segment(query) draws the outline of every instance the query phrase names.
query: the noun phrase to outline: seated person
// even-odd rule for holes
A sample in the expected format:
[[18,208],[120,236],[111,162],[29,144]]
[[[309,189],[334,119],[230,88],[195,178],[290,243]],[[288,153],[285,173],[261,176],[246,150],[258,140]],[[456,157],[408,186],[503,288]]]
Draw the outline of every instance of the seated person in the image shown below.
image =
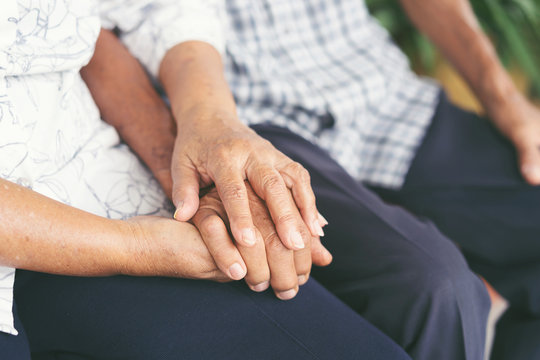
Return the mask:
[[[126,358],[131,359],[269,358],[328,359],[335,358],[408,359],[402,349],[316,282],[310,280],[294,300],[282,302],[270,293],[257,294],[240,283],[221,283],[246,274],[220,270],[199,232],[192,224],[172,220],[172,206],[155,179],[126,145],[121,144],[116,130],[102,121],[97,107],[78,71],[92,58],[100,29],[100,20],[95,1],[43,1],[5,0],[0,3],[0,217],[0,354],[5,359],[30,359],[29,340],[34,359]],[[274,226],[267,216],[254,216],[256,244],[239,250],[253,255],[272,270],[273,278],[282,279],[281,273],[294,275],[294,290],[308,279],[297,279],[296,263],[307,263],[280,242]],[[171,116],[147,82],[147,102],[139,104],[140,113],[129,114],[134,122]],[[251,195],[251,209],[255,215],[267,213],[262,201]],[[321,257],[312,259],[324,266],[331,256],[320,246]],[[221,209],[210,194],[200,200],[213,203],[203,209]],[[121,2],[125,15],[135,10],[130,2]],[[297,210],[294,226],[306,227]],[[275,240],[267,252],[262,238]],[[158,149],[150,155],[163,162]],[[276,293],[285,299],[297,295]],[[301,255],[306,257],[310,241]]]
[[[537,221],[530,210],[538,205],[538,185],[540,112],[517,91],[497,59],[490,43],[479,27],[467,1],[401,1],[414,22],[431,37],[464,76],[484,104],[490,122],[453,107],[434,83],[417,78],[410,70],[406,60],[368,13],[362,2],[356,0],[277,2],[227,1],[223,32],[204,17],[191,19],[204,26],[197,28],[199,40],[211,40],[216,49],[223,49],[222,34],[226,34],[227,50],[223,57],[225,72],[233,93],[235,105],[221,78],[221,66],[217,51],[203,44],[181,44],[159,64],[152,60],[154,51],[160,52],[165,42],[155,42],[150,52],[139,35],[133,36],[132,26],[150,26],[145,20],[121,23],[120,29],[126,44],[162,82],[169,96],[178,127],[192,129],[196,123],[198,137],[179,135],[174,145],[173,180],[173,200],[178,207],[177,218],[185,221],[196,212],[198,187],[214,181],[218,189],[229,182],[239,199],[247,199],[238,179],[252,180],[253,168],[260,164],[274,164],[272,152],[235,120],[258,125],[253,128],[310,171],[319,209],[329,218],[326,243],[336,258],[332,267],[314,270],[313,274],[340,298],[386,332],[416,358],[481,358],[484,321],[481,300],[480,289],[472,302],[462,300],[468,285],[481,289],[474,281],[456,281],[448,306],[459,309],[426,325],[422,321],[424,313],[413,311],[420,301],[407,271],[423,268],[430,277],[436,268],[446,269],[448,277],[472,275],[457,255],[447,267],[455,252],[440,244],[456,241],[475,271],[485,276],[511,302],[510,318],[529,319],[526,329],[537,327],[539,312],[536,280],[538,269]],[[354,177],[352,181],[322,161],[324,153],[284,130],[268,127],[268,123],[283,127],[320,146]],[[505,341],[520,345],[521,351],[507,352],[533,358],[537,329],[530,337]],[[384,282],[387,293],[400,293],[399,301],[389,302],[372,278],[374,268],[396,280]],[[216,169],[231,159],[250,159],[239,165],[233,161],[229,169],[241,171],[221,184]],[[416,215],[433,220],[435,226],[415,227],[420,220],[384,204],[379,197],[404,207]],[[209,161],[200,148],[201,137],[222,155],[219,162]],[[340,196],[325,187],[330,178],[334,185],[337,179],[346,178],[346,196]],[[425,282],[420,288],[429,296],[449,292],[438,288],[446,281]],[[209,1],[207,14],[223,13],[223,1]],[[402,242],[398,232],[414,247],[426,250],[424,256],[399,246]],[[196,96],[186,96],[180,85],[198,83]],[[235,238],[240,242],[233,212],[226,210]],[[217,259],[223,269],[234,260]],[[164,12],[162,7],[147,8],[148,13]],[[350,209],[342,202],[352,194]],[[162,29],[178,29],[182,26],[167,24]],[[174,65],[186,71],[175,74]],[[384,249],[376,248],[384,237]],[[428,334],[443,341],[432,342]],[[361,254],[354,251],[355,246],[362,247]],[[403,322],[399,314],[409,314]]]

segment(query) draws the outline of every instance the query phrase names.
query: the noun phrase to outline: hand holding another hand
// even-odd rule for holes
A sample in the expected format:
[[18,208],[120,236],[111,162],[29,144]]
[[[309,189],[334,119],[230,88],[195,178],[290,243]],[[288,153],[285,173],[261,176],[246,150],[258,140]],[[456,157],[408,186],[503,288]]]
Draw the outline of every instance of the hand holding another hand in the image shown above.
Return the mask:
[[[245,183],[251,213],[256,229],[256,244],[248,247],[234,241],[229,234],[228,228],[229,224],[225,208],[215,188],[209,191],[200,201],[200,208],[192,220],[199,230],[210,252],[221,271],[232,279],[238,280],[243,278],[251,289],[258,292],[266,290],[270,285],[279,299],[286,300],[293,298],[299,290],[298,286],[303,284],[308,280],[312,263],[321,266],[327,265],[332,261],[332,256],[321,243],[318,237],[311,236],[304,249],[294,251],[286,248],[280,239],[265,203],[255,193],[247,182]],[[295,221],[301,221],[299,213]]]
[[[239,122],[235,115],[230,112],[197,108],[184,115],[182,121],[183,127],[179,128],[172,161],[173,201],[177,208],[175,218],[181,221],[187,221],[194,215],[199,206],[199,189],[214,184],[230,221],[231,232],[238,243],[247,246],[253,246],[257,241],[253,216],[250,212],[248,194],[243,180],[247,180],[257,195],[265,202],[280,238],[288,249],[295,250],[302,249],[312,236],[323,236],[322,226],[315,203],[315,197],[311,188],[309,174],[301,165],[293,161],[277,150],[267,141],[259,136],[252,130]],[[296,216],[299,210],[301,217]]]

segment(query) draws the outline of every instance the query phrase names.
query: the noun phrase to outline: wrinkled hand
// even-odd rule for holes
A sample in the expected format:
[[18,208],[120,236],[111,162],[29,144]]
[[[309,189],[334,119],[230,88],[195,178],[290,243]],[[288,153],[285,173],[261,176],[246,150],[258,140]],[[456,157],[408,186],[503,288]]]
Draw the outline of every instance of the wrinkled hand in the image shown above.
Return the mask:
[[[304,249],[295,251],[288,249],[284,246],[277,233],[273,222],[264,202],[254,192],[250,185],[246,181],[245,185],[250,209],[256,228],[256,241],[255,245],[247,247],[239,243],[235,243],[229,235],[227,216],[224,206],[215,187],[200,199],[200,207],[193,218],[193,222],[199,230],[210,252],[221,271],[226,274],[232,279],[238,280],[243,278],[251,289],[258,292],[266,290],[271,285],[277,297],[283,300],[291,299],[297,294],[299,287],[308,280],[312,263],[321,266],[328,265],[332,260],[332,256],[321,243],[318,237],[311,237]],[[295,221],[301,221],[299,214]]]
[[490,112],[491,117],[502,133],[510,139],[517,149],[520,170],[526,181],[532,185],[540,185],[540,108],[537,107],[520,94],[516,94],[505,104]]
[[[318,214],[308,172],[299,164],[293,161],[279,151],[249,128],[238,122],[236,116],[224,112],[192,110],[187,116],[189,121],[181,121],[186,126],[179,128],[172,161],[173,202],[177,208],[175,218],[181,221],[187,221],[194,215],[199,206],[199,189],[214,183],[222,201],[230,223],[231,232],[238,243],[247,246],[252,246],[258,241],[253,222],[253,215],[249,209],[249,202],[244,179],[248,181],[257,195],[265,201],[280,238],[286,247],[293,250],[301,249],[310,242],[311,236],[323,236],[323,221]],[[296,216],[300,210],[301,217]]]
[[127,252],[130,264],[129,269],[125,274],[139,276],[166,276],[217,281],[222,282],[231,280],[217,266],[196,228],[191,224],[170,219],[150,216],[133,217],[126,222],[129,226],[129,236],[130,240]]

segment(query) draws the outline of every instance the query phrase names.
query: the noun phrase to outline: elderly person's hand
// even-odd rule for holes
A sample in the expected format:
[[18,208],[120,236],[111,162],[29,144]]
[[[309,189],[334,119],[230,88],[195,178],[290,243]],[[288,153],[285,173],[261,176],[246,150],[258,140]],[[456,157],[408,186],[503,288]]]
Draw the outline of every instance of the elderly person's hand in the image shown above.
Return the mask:
[[540,185],[540,109],[534,105],[523,96],[516,91],[513,96],[509,97],[504,101],[493,105],[490,109],[490,116],[495,124],[505,136],[509,138],[515,146],[517,151],[520,170],[526,181],[532,185]]
[[[242,124],[231,125],[235,119],[227,119],[228,113],[202,113],[195,111],[187,116],[194,117],[187,129],[178,133],[172,160],[173,201],[178,208],[176,218],[184,221],[190,218],[198,207],[198,195],[199,187],[204,187],[214,183],[228,215],[232,233],[239,243],[247,246],[255,244],[256,238],[253,224],[254,216],[250,211],[248,198],[244,180],[248,180],[254,191],[265,201],[280,237],[288,248],[296,250],[302,249],[311,236],[323,236],[322,229],[315,203],[315,198],[311,188],[309,174],[301,165],[293,161],[274,148],[270,143]],[[302,217],[298,216],[299,209]],[[212,124],[208,128],[205,124]]]
[[215,188],[211,189],[200,201],[200,207],[193,218],[193,222],[199,230],[210,253],[223,273],[236,280],[243,278],[253,291],[264,291],[271,285],[277,297],[283,300],[291,299],[297,294],[299,285],[303,285],[309,278],[312,262],[316,265],[323,266],[327,265],[332,261],[332,257],[320,242],[319,237],[313,236],[304,249],[295,251],[287,249],[282,243],[278,236],[273,222],[264,202],[255,194],[248,182],[245,184],[251,213],[256,227],[256,245],[249,247],[234,243],[229,234],[228,228],[229,222],[224,206]]
[[322,236],[323,220],[319,217],[308,173],[302,166],[288,158],[238,120],[234,101],[224,78],[220,55],[211,45],[201,42],[194,41],[183,43],[168,51],[160,66],[160,78],[170,99],[172,109],[178,130],[172,161],[172,172],[173,184],[172,199],[177,208],[175,219],[187,222],[199,208],[199,189],[214,184],[223,203],[230,225],[231,232],[238,244],[249,247],[256,245],[257,237],[244,180],[247,180],[257,195],[265,201],[279,237],[286,247],[292,250],[303,249],[311,240],[311,236]]

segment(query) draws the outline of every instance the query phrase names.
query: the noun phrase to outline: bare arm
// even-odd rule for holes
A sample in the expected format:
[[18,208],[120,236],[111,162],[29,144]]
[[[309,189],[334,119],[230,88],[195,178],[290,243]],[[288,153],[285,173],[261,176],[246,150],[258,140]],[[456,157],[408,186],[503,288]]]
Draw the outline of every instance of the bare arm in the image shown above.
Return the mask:
[[459,71],[481,101],[490,118],[503,134],[507,136],[514,144],[518,152],[521,171],[528,182],[536,185],[540,184],[540,111],[524,98],[519,92],[498,59],[495,50],[488,37],[484,34],[477,21],[469,2],[465,0],[401,0],[402,5],[411,19],[421,31],[428,35],[441,51]]
[[411,19],[422,32],[426,33],[463,76],[484,105],[489,109],[498,103],[504,102],[515,90],[511,80],[499,61],[492,44],[480,27],[468,0],[441,0],[437,1],[415,0],[400,0]]
[[69,207],[5,180],[0,179],[0,197],[2,201],[0,208],[0,218],[2,222],[0,229],[0,263],[7,266],[45,272],[75,275],[106,275],[118,273],[124,260],[126,243],[125,230],[120,223],[91,215]]
[[[147,217],[135,218],[129,222],[111,220],[90,214],[58,202],[25,188],[0,178],[0,222],[0,265],[49,273],[83,276],[101,276],[119,274],[147,276],[156,275],[223,280],[227,279],[216,267],[197,231],[192,225],[167,219]],[[180,233],[183,241],[177,241]]]
[[81,74],[89,88],[104,120],[115,127],[124,141],[134,150],[157,178],[170,199],[172,191],[172,180],[170,170],[171,159],[174,146],[176,131],[175,123],[169,110],[162,98],[158,95],[142,67],[138,62],[121,43],[112,32],[102,29],[97,43],[95,53],[89,64],[81,70]]

